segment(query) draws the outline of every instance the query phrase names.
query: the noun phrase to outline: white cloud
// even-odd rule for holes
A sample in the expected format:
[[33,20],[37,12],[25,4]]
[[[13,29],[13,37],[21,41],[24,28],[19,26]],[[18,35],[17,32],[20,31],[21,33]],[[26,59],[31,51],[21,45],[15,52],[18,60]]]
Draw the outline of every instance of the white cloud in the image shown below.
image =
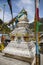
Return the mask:
[[[5,20],[4,18],[5,22],[9,22],[12,18],[11,14],[9,12],[5,12]],[[17,14],[18,13],[13,13],[13,19]]]
[[4,19],[5,22],[9,22],[11,19],[11,14],[9,12],[5,12]]
[[32,4],[32,0],[21,0],[22,3],[27,4]]
[[3,11],[1,7],[0,9],[0,19],[4,20],[3,19]]
[[[18,2],[14,3],[17,5],[20,10],[24,7],[26,10],[28,14],[29,21],[32,22],[34,18],[34,0],[21,0],[17,3]],[[10,19],[11,21],[11,13],[9,12],[5,12],[4,19],[5,22],[9,22]],[[3,9],[0,13],[0,18],[3,19]],[[13,11],[13,17],[17,16],[18,13],[14,13]]]
[[17,16],[19,14],[17,13],[13,13],[13,18]]
[[[12,18],[11,13],[9,12],[5,12],[4,16],[4,22],[9,22]],[[0,19],[2,19],[3,21],[3,9],[0,8]],[[14,18],[17,14],[18,13],[13,13]]]
[[29,23],[32,23],[34,20],[34,18],[29,18]]
[[32,21],[33,21],[34,15],[34,0],[20,0],[17,5],[17,2],[16,4],[20,9],[25,8],[28,14],[28,16],[33,17],[29,20]]

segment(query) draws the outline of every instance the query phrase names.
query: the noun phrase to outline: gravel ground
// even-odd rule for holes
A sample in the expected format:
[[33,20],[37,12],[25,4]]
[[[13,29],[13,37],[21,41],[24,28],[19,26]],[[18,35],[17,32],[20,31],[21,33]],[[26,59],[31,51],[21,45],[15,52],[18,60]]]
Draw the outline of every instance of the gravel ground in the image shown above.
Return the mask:
[[3,56],[3,53],[0,53],[0,65],[31,65],[29,63],[22,61],[10,58],[6,57]]

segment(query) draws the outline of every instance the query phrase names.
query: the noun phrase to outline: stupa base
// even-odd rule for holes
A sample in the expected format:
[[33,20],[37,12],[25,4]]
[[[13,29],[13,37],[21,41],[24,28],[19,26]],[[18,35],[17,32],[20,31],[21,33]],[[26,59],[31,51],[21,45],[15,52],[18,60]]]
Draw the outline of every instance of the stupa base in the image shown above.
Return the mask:
[[[24,42],[20,43],[22,44],[16,43],[13,41],[14,42],[11,41],[6,48],[2,51],[5,55],[5,56],[16,59],[21,60],[27,62],[31,63],[30,64],[30,65],[34,65],[35,64],[31,64],[34,62],[35,54],[35,45],[30,51],[29,48],[30,45],[31,46],[28,42],[28,44]],[[33,47],[34,43],[33,44],[31,43]],[[29,45],[29,46],[28,46],[28,45]]]
[[14,55],[6,53],[5,54],[4,56],[8,57],[19,60],[30,63],[30,65],[32,65],[32,64],[34,60],[34,58],[30,58],[21,56]]

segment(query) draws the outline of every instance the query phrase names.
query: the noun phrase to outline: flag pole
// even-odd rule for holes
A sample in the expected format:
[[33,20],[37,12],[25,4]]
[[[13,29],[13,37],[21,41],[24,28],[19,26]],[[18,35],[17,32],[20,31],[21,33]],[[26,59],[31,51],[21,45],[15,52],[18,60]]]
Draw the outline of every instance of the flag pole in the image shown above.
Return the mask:
[[36,44],[36,65],[40,65],[40,56],[38,43],[38,37],[39,39],[38,35],[39,29],[38,31],[39,25],[38,27],[39,17],[39,7],[38,9],[39,4],[39,0],[35,0],[35,32]]

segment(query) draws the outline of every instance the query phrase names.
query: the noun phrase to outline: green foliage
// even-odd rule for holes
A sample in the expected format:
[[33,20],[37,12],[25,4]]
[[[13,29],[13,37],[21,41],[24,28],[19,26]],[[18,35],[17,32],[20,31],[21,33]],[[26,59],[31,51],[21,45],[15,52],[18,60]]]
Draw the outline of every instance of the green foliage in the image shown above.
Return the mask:
[[1,29],[3,33],[9,33],[10,32],[10,28],[7,28],[9,27],[5,24],[3,24],[2,29]]
[[8,26],[5,24],[7,23],[4,23],[1,19],[0,22],[0,31],[3,33],[7,33],[5,34],[10,33],[11,29],[10,31],[10,27],[9,29]]
[[[29,24],[29,28],[34,30],[34,22],[33,22]],[[40,25],[39,26],[39,32],[43,31],[43,25]],[[40,18],[39,24],[40,23],[42,23],[43,24],[43,18]]]

